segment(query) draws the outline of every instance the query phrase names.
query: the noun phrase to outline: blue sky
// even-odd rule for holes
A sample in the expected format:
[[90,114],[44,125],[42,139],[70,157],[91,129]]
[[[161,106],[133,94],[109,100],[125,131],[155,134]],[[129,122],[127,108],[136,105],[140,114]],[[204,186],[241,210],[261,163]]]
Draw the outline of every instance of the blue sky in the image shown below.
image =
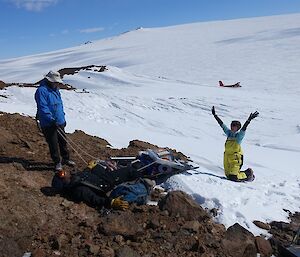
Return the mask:
[[293,13],[300,13],[300,0],[184,0],[69,0],[0,0],[0,59],[10,58],[55,50],[78,45],[82,43],[115,35],[140,27],[157,27],[203,21],[231,19]]

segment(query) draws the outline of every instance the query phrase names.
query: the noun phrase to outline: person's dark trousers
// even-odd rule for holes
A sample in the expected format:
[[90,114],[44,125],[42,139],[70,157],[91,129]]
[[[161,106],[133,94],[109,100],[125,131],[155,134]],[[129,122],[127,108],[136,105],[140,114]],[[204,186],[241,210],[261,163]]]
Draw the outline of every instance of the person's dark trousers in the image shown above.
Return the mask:
[[[61,161],[60,154],[62,158],[64,160],[69,160],[69,153],[66,140],[64,139],[65,135],[65,133],[64,129],[65,125],[59,126],[61,127],[51,126],[42,128],[42,131],[48,144],[50,152],[51,157],[55,165],[61,162]],[[60,131],[59,132],[57,131],[60,127]],[[62,134],[64,135],[62,137],[61,133]]]

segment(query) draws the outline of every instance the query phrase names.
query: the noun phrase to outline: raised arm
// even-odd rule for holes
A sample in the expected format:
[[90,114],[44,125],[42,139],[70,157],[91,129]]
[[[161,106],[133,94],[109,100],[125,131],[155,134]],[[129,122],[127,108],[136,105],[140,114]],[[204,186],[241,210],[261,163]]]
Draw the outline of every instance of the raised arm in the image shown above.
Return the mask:
[[216,115],[215,111],[215,107],[213,105],[212,109],[212,113],[214,117],[217,121],[220,126],[224,125],[223,124],[223,121]]
[[247,128],[250,123],[251,120],[255,118],[259,115],[259,112],[255,111],[254,113],[251,113],[249,117],[242,127],[241,130],[246,131]]

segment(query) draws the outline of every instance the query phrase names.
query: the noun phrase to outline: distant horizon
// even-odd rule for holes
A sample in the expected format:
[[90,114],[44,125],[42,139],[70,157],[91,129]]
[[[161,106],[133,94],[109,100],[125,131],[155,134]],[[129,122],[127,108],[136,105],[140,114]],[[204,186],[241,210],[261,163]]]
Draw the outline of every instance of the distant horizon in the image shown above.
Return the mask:
[[116,36],[140,27],[147,28],[154,28],[167,27],[194,23],[232,20],[296,14],[300,12],[300,2],[296,0],[287,0],[283,2],[279,0],[245,0],[237,2],[236,0],[225,0],[221,2],[217,0],[189,0],[187,4],[177,0],[166,0],[162,3],[158,0],[147,1],[143,0],[114,0],[110,2],[104,2],[96,0],[91,0],[87,3],[83,1],[57,0],[33,0],[29,1],[17,0],[0,0],[1,18],[7,23],[0,26],[0,60],[15,58],[49,52],[81,45],[88,41],[94,41]]

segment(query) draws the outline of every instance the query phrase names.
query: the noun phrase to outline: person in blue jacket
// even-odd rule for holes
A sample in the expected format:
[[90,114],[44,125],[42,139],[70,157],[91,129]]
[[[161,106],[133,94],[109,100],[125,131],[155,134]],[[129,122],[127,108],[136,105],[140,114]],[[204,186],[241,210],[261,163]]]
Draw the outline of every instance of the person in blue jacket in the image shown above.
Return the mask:
[[70,160],[70,156],[69,151],[67,147],[67,143],[64,129],[66,125],[65,116],[62,99],[59,90],[58,84],[63,82],[60,76],[59,72],[49,71],[49,72],[40,83],[39,87],[37,89],[35,94],[35,98],[37,105],[37,119],[39,122],[42,131],[48,144],[50,152],[51,157],[55,165],[55,170],[58,171],[62,170],[62,165],[65,164],[70,166],[74,166],[76,164]]

